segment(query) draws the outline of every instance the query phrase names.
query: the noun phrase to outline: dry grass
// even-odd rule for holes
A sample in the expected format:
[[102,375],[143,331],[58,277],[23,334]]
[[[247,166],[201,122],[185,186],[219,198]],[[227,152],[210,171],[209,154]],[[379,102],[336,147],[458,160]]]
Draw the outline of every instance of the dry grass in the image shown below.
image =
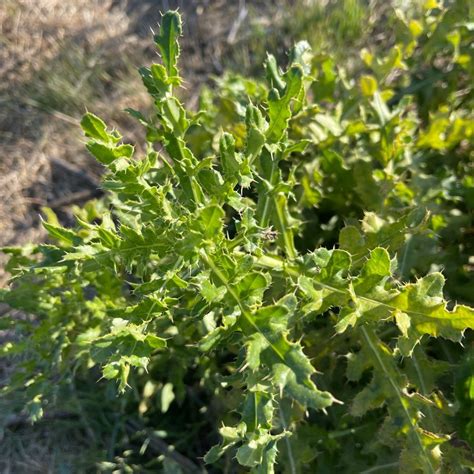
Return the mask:
[[0,461],[0,473],[5,474],[33,474],[86,472],[77,468],[80,461],[81,453],[85,454],[87,447],[84,434],[70,423],[68,424],[53,422],[33,429],[29,426],[2,441],[2,455]]
[[[41,206],[53,203],[59,198],[84,187],[77,175],[57,166],[58,162],[64,161],[85,169],[93,178],[99,170],[84,152],[77,124],[87,105],[113,122],[125,106],[123,97],[128,88],[139,88],[138,78],[131,73],[135,68],[132,57],[139,59],[134,51],[140,50],[139,38],[130,31],[130,20],[123,8],[112,8],[112,0],[84,0],[80,2],[73,0],[4,0],[0,5],[0,136],[3,152],[0,161],[0,188],[2,192],[0,203],[0,245],[11,245],[42,238],[38,215]],[[139,93],[131,106],[141,107],[145,99]]]

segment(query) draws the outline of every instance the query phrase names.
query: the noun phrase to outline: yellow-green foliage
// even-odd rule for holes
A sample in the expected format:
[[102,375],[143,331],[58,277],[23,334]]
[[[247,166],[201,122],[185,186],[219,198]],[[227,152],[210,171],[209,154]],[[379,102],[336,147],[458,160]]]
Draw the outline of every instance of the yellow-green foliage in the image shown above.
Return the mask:
[[[36,316],[33,320],[2,319],[6,326],[17,326],[21,338],[3,348],[4,355],[23,353],[26,362],[3,390],[4,396],[26,396],[25,411],[36,421],[45,407],[54,403],[55,385],[99,366],[104,379],[115,381],[132,417],[139,417],[196,462],[203,455],[210,472],[460,472],[472,465],[472,393],[468,354],[460,344],[474,325],[474,311],[466,304],[448,304],[443,293],[472,304],[472,242],[468,238],[473,206],[471,89],[459,91],[456,84],[472,87],[472,63],[468,49],[473,36],[463,3],[448,9],[428,4],[420,19],[408,19],[398,11],[399,42],[381,58],[366,50],[362,55],[367,69],[359,81],[347,77],[329,57],[314,57],[307,42],[298,42],[291,52],[289,66],[283,71],[271,55],[266,61],[266,84],[229,75],[220,80],[216,92],[203,91],[199,113],[188,112],[175,93],[182,81],[178,69],[181,18],[177,12],[166,12],[155,41],[163,62],[139,70],[155,105],[153,117],[129,110],[147,129],[147,154],[135,158],[134,147],[91,112],[81,120],[89,151],[107,168],[103,184],[106,200],[77,210],[77,227],[66,230],[50,212],[44,225],[53,243],[5,250],[10,255],[11,287],[0,294],[2,301]],[[166,458],[163,472],[181,472],[179,458]],[[433,60],[448,68],[439,79]],[[135,457],[128,465],[130,472],[141,472]],[[144,448],[134,455],[146,462]],[[201,409],[188,411],[197,398]]]

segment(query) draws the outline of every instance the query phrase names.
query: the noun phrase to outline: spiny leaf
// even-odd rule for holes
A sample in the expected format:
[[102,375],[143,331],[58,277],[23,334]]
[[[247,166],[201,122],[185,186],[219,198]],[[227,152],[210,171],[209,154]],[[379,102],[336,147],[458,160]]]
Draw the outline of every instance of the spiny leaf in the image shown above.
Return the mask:
[[[372,331],[361,328],[364,346],[357,359],[367,357],[370,362],[365,362],[374,368],[374,377],[370,385],[356,396],[351,410],[354,415],[359,416],[366,411],[386,404],[390,413],[390,420],[394,425],[396,436],[408,431],[408,438],[411,442],[407,444],[406,451],[416,460],[416,464],[426,473],[433,474],[437,471],[438,460],[433,450],[432,440],[437,439],[436,445],[446,442],[447,438],[428,432],[420,427],[418,410],[430,404],[429,400],[424,400],[420,398],[418,402],[414,403],[414,397],[409,395],[406,390],[407,382],[396,366],[389,348],[380,341]],[[354,368],[350,368],[349,376],[354,374]],[[356,372],[361,373],[360,368]]]
[[239,442],[244,436],[246,431],[246,427],[245,423],[240,423],[237,427],[232,427],[224,426],[218,430],[222,438],[221,444],[216,446],[212,447],[204,457],[204,461],[210,464],[214,463],[230,448]]
[[[291,298],[283,304],[263,307],[253,313],[249,310],[231,286],[224,273],[216,264],[210,256],[201,250],[201,257],[214,274],[227,289],[230,296],[240,308],[241,314],[239,320],[239,325],[244,333],[248,336],[259,334],[258,339],[264,338],[267,346],[260,355],[260,360],[272,369],[276,383],[280,391],[287,390],[291,396],[305,406],[310,406],[317,409],[322,409],[337,401],[330,393],[318,391],[310,377],[315,370],[301,349],[299,344],[289,342],[285,336],[290,310],[293,303]],[[255,351],[259,349],[254,345],[253,350],[252,361],[254,364],[258,355]],[[264,348],[265,344],[260,344],[259,348]]]
[[42,223],[44,228],[45,228],[50,236],[54,238],[61,243],[70,246],[77,244],[80,240],[77,234],[65,228],[48,223],[44,221]]
[[415,346],[424,334],[436,337],[443,337],[459,343],[466,329],[474,329],[474,310],[464,305],[457,305],[451,310],[446,309],[446,303],[443,298],[444,276],[439,273],[433,273],[412,284],[407,284],[397,296],[389,303],[409,316],[409,326],[404,330],[405,334],[398,339],[398,346],[402,354],[409,355]]
[[[261,465],[263,460],[268,467],[268,461],[275,460],[274,451],[276,448],[275,443],[286,434],[273,435],[268,432],[264,432],[256,435],[246,442],[242,444],[237,451],[236,457],[240,465],[255,468]],[[270,460],[264,459],[270,454]],[[273,472],[268,470],[265,472]],[[258,470],[253,472],[259,472]]]
[[271,395],[265,392],[253,391],[249,391],[243,404],[242,413],[242,420],[246,425],[248,431],[252,432],[259,428],[270,429],[272,425],[274,407],[274,403]]
[[224,133],[220,139],[219,145],[222,167],[224,172],[224,176],[229,180],[233,181],[237,181],[239,177],[240,165],[240,161],[235,151],[235,140],[232,135],[228,133]]
[[281,93],[285,90],[285,83],[280,73],[276,59],[273,55],[269,54],[268,53],[265,65],[266,67],[267,78],[272,88],[276,89]]
[[100,118],[93,114],[88,112],[82,117],[81,122],[81,126],[83,130],[86,137],[106,143],[115,143],[121,138],[113,134],[107,132],[106,124]]
[[269,94],[268,98],[269,116],[270,121],[266,134],[267,140],[271,143],[276,143],[281,139],[288,126],[288,122],[292,114],[291,109],[291,103],[299,94],[302,88],[303,70],[300,65],[293,65],[284,75],[286,83],[285,90],[281,93],[276,89],[272,89]]
[[179,74],[177,67],[177,61],[180,53],[180,49],[178,39],[182,33],[182,24],[181,17],[177,11],[169,11],[164,14],[161,21],[159,34],[154,36],[155,43],[156,43],[160,50],[162,61],[167,71],[168,77],[178,80]]
[[121,145],[117,146],[111,146],[105,145],[101,143],[95,142],[89,142],[86,146],[89,152],[101,163],[105,165],[109,165],[120,158],[129,158],[133,155],[134,149],[132,145],[126,144]]

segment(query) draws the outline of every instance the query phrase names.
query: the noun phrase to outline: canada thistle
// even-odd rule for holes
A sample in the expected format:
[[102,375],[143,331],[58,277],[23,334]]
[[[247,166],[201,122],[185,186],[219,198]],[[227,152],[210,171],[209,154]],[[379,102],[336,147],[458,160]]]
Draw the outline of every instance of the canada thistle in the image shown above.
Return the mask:
[[[91,112],[81,121],[89,151],[106,169],[103,186],[107,193],[104,203],[92,203],[77,211],[77,227],[66,230],[50,212],[44,225],[53,243],[8,250],[13,277],[11,288],[0,293],[1,300],[38,318],[19,322],[21,337],[3,352],[24,353],[28,369],[13,378],[4,393],[23,393],[28,400],[24,406],[32,418],[39,416],[42,406],[55,400],[56,384],[74,377],[79,368],[101,367],[103,378],[116,381],[125,398],[129,387],[143,399],[138,413],[143,419],[178,420],[172,404],[207,400],[193,419],[221,437],[203,458],[219,470],[235,462],[255,473],[272,473],[276,467],[290,473],[343,468],[353,472],[399,468],[401,472],[450,472],[469,464],[465,449],[450,442],[454,412],[449,384],[438,382],[451,367],[438,345],[440,339],[460,343],[467,328],[474,328],[474,310],[461,304],[448,309],[443,297],[444,277],[437,271],[405,284],[413,261],[413,274],[418,271],[406,242],[416,236],[430,240],[425,183],[407,177],[412,155],[423,161],[422,138],[407,140],[407,133],[422,133],[414,117],[405,115],[407,102],[390,110],[376,80],[364,79],[362,94],[324,62],[317,82],[312,71],[316,63],[306,42],[295,45],[288,68],[283,72],[272,55],[267,58],[265,97],[251,101],[224,78],[214,102],[226,102],[220,111],[213,101],[198,113],[188,112],[175,93],[182,81],[178,67],[181,19],[177,11],[164,14],[159,32],[154,37],[162,62],[139,70],[154,105],[152,117],[128,110],[146,129],[147,153],[135,160],[135,148]],[[310,103],[326,87],[337,88],[344,101],[331,107]],[[151,399],[159,401],[159,416],[153,418]],[[399,68],[399,63],[386,61],[374,66]],[[424,176],[429,163],[423,163],[419,174]]]

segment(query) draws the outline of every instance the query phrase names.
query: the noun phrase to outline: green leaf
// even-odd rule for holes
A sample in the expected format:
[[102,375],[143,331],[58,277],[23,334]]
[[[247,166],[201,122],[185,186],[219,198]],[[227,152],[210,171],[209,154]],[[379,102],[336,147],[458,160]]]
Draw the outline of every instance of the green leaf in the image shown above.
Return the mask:
[[201,227],[204,237],[211,240],[216,239],[217,235],[221,234],[222,230],[223,220],[224,216],[224,212],[221,207],[216,204],[211,204],[199,211],[199,223]]
[[182,23],[180,14],[176,11],[168,11],[163,16],[161,21],[159,34],[154,36],[154,40],[160,51],[162,60],[167,72],[169,78],[179,78],[179,73],[177,67],[177,63],[180,52],[180,49],[178,40],[182,33]]
[[186,113],[183,107],[177,99],[173,97],[169,97],[162,100],[160,104],[161,112],[161,120],[165,123],[167,128],[173,133],[175,137],[182,137],[185,133],[189,126],[189,122],[186,117]]
[[286,86],[281,96],[278,89],[272,89],[269,94],[268,98],[269,118],[269,125],[266,134],[267,140],[271,143],[277,143],[283,136],[288,126],[288,122],[292,115],[291,108],[291,103],[299,94],[303,86],[303,71],[301,65],[293,65],[284,75]]
[[244,276],[237,284],[233,285],[234,290],[238,293],[240,298],[247,300],[249,304],[253,304],[255,302],[260,302],[263,296],[264,292],[270,283],[270,277],[260,272],[251,272]]
[[208,464],[215,463],[228,449],[232,447],[240,441],[244,436],[246,431],[246,427],[245,423],[241,423],[235,427],[224,426],[219,429],[219,433],[222,438],[221,444],[216,446],[212,447],[204,457],[204,461]]
[[120,373],[120,369],[117,363],[113,362],[105,365],[102,370],[103,377],[107,379],[113,379],[118,378],[118,377]]
[[224,133],[220,139],[219,145],[220,149],[220,154],[224,176],[229,180],[233,181],[237,181],[239,177],[240,165],[240,160],[237,155],[235,151],[235,140],[233,136],[228,133]]
[[242,415],[242,421],[246,424],[248,432],[252,432],[260,428],[271,429],[274,409],[273,400],[271,395],[264,392],[254,391],[249,391],[243,404]]
[[[144,84],[151,96],[159,101],[168,95],[171,91],[171,86],[167,71],[163,65],[159,64],[154,64],[149,67],[143,67],[138,70]],[[140,113],[138,115],[134,111],[133,115],[148,126],[148,123]]]
[[379,340],[373,332],[362,327],[361,331],[364,344],[362,349],[355,358],[349,358],[348,375],[351,380],[357,380],[366,368],[373,367],[373,378],[369,385],[360,392],[355,398],[350,412],[356,416],[361,416],[368,410],[374,409],[386,404],[390,414],[390,419],[385,423],[390,425],[395,436],[407,434],[406,452],[423,472],[434,474],[438,466],[438,458],[434,449],[433,440],[437,440],[435,445],[446,442],[447,438],[424,430],[419,426],[420,410],[430,409],[431,402],[427,399],[408,394],[406,388],[408,384],[407,380],[399,371],[389,348]]
[[89,152],[101,163],[105,165],[109,165],[116,160],[120,158],[131,158],[134,151],[134,146],[127,144],[116,146],[111,146],[105,145],[101,143],[95,142],[90,142],[86,144],[86,146]]
[[377,81],[373,76],[369,75],[363,75],[360,79],[360,87],[363,95],[367,97],[372,97],[375,93],[378,87]]
[[160,349],[166,347],[166,340],[163,339],[156,336],[152,334],[147,334],[145,340],[148,345],[154,349]]
[[268,347],[268,341],[263,335],[259,333],[255,333],[250,336],[247,340],[247,351],[246,360],[248,365],[250,369],[254,370],[258,370],[261,364],[261,355],[264,350]]
[[47,230],[48,234],[59,242],[68,246],[71,246],[79,243],[80,239],[76,233],[72,231],[59,226],[53,225],[44,221],[42,223],[43,227]]
[[412,284],[407,284],[399,294],[389,303],[410,317],[409,325],[406,325],[405,332],[398,340],[398,346],[402,354],[409,355],[424,334],[436,337],[442,337],[457,342],[461,341],[465,329],[474,329],[474,310],[464,305],[457,305],[451,310],[447,310],[442,291],[445,281],[443,275],[439,273],[433,273]]
[[381,125],[384,126],[392,119],[392,115],[385,102],[379,92],[375,91],[373,94],[373,100],[370,102],[373,108],[376,113],[378,118]]
[[246,147],[245,154],[253,160],[260,152],[265,142],[265,131],[267,127],[267,124],[264,119],[262,114],[258,108],[251,104],[248,104],[246,111],[246,120],[245,118],[247,132],[246,139]]
[[299,344],[291,343],[286,339],[285,335],[289,314],[288,307],[280,305],[262,307],[253,316],[249,315],[242,319],[241,325],[244,331],[252,334],[256,332],[266,339],[268,346],[261,354],[261,361],[272,368],[274,380],[279,389],[298,401],[304,406],[320,409],[326,408],[336,401],[330,393],[319,391],[309,377],[316,371],[304,354]]
[[[241,466],[256,467],[261,465],[267,455],[267,450],[273,450],[276,442],[284,436],[284,434],[272,435],[268,432],[264,432],[253,435],[250,440],[243,444],[237,451],[236,458]],[[266,463],[268,463],[267,459]]]
[[266,69],[267,77],[271,87],[277,89],[281,93],[285,90],[285,83],[280,73],[276,60],[274,56],[268,53],[265,65]]
[[83,130],[86,137],[106,143],[116,143],[120,138],[109,133],[106,128],[106,124],[100,118],[93,114],[88,112],[82,117],[81,122],[81,126]]
[[305,74],[309,74],[311,70],[311,61],[313,57],[311,46],[307,41],[303,40],[295,44],[291,51],[290,56],[290,62],[293,64],[298,64],[302,66],[304,70]]

